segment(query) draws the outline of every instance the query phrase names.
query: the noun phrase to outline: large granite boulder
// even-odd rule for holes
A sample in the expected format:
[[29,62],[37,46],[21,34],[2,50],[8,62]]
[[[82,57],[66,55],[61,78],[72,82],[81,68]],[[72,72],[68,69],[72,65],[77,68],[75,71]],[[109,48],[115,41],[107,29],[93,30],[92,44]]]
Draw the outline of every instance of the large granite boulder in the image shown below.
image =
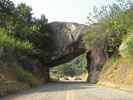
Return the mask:
[[52,40],[52,42],[48,44],[50,45],[54,44],[54,48],[55,47],[50,60],[47,64],[49,66],[53,66],[57,65],[62,64],[71,60],[76,57],[85,52],[85,48],[82,44],[82,38],[84,34],[88,31],[88,26],[86,25],[74,23],[68,22],[53,22],[48,24],[48,32],[50,33]]
[[[53,67],[58,65],[66,63],[75,58],[79,56],[84,53],[88,52],[87,55],[87,63],[88,61],[87,68],[89,76],[88,77],[88,81],[91,83],[96,83],[98,79],[99,74],[104,64],[110,55],[112,55],[114,51],[116,51],[120,44],[117,40],[120,38],[121,38],[120,33],[116,31],[106,34],[108,35],[103,34],[97,35],[99,34],[98,32],[96,36],[92,41],[91,40],[92,44],[90,48],[86,48],[90,50],[87,50],[82,41],[83,37],[86,33],[87,32],[91,30],[89,26],[82,24],[67,22],[52,22],[47,25],[47,32],[45,33],[38,33],[33,35],[35,35],[34,38],[31,38],[37,43],[36,47],[40,50],[35,57],[33,51],[33,55],[31,55],[32,53],[30,51],[30,56],[33,57],[34,55],[34,59],[29,57],[27,58],[29,59],[22,59],[26,68],[28,68],[32,67],[31,69],[35,72],[37,71],[39,66],[43,66],[42,67],[38,69],[40,69],[44,68],[42,72],[42,73],[46,74],[44,76],[45,81],[49,79],[49,67]],[[111,48],[112,52],[108,52]],[[119,43],[117,44],[116,44],[116,40]],[[115,44],[115,45],[109,45],[111,44]],[[26,66],[28,65],[33,65],[31,66]],[[92,30],[93,32],[94,30],[94,29]],[[112,40],[113,37],[113,42]]]

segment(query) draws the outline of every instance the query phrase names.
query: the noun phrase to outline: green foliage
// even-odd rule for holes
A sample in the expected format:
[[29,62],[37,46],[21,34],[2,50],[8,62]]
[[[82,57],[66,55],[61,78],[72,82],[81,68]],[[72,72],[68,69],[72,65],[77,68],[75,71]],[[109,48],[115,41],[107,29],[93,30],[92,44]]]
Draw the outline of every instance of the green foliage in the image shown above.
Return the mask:
[[6,30],[2,29],[0,29],[0,46],[11,47],[17,48],[21,48],[30,49],[32,46],[32,44],[27,41],[23,41],[11,35],[9,35],[9,34]]
[[127,38],[124,38],[122,45],[120,47],[120,52],[122,55],[123,56],[131,60],[133,59],[133,38],[132,34],[129,34],[125,37]]
[[122,37],[130,31],[132,31],[133,25],[133,20],[132,22],[133,17],[132,2],[133,1],[129,2],[128,0],[118,0],[113,3],[113,4],[106,6],[104,6],[100,8],[94,7],[93,12],[94,13],[89,13],[90,16],[88,16],[88,22],[90,25],[90,31],[84,35],[85,39],[84,38],[85,43],[90,44],[90,45],[85,46],[92,47],[101,48],[105,50],[111,55],[115,52],[117,52],[117,51],[119,47],[122,42]]
[[76,71],[75,75],[80,75],[84,73],[85,72],[86,72],[87,63],[86,58],[86,54],[83,54],[81,55],[74,60],[70,63],[70,66],[74,67],[75,73]]
[[32,75],[32,73],[25,70],[20,67],[18,67],[17,66],[16,71],[17,80],[28,84],[32,87],[34,87],[38,85],[39,85],[39,81],[35,78],[36,77]]
[[9,26],[10,28],[12,23],[13,25],[13,16],[16,14],[14,13],[15,7],[12,1],[8,0],[1,0],[0,3],[0,27],[8,29]]
[[64,64],[59,66],[58,66],[53,69],[54,72],[57,77],[69,76],[73,76],[76,75],[76,71],[78,71],[74,69],[76,69],[75,66],[73,67],[68,64]]
[[9,0],[1,0],[0,3],[0,28],[2,29],[0,33],[0,39],[1,45],[12,47],[22,48],[31,48],[33,45],[37,50],[41,51],[45,54],[46,53],[42,51],[50,51],[46,49],[49,48],[46,46],[50,46],[47,44],[52,41],[50,39],[49,41],[49,36],[48,32],[46,35],[46,29],[47,23],[48,21],[44,15],[41,16],[41,18],[36,18],[32,16],[32,8],[23,3],[19,4],[15,7],[13,2]]
[[12,1],[8,0],[1,0],[0,3],[0,12],[6,13],[10,13],[8,12],[11,11],[13,8],[14,10],[14,5]]
[[132,19],[133,17],[133,12],[132,14],[133,10],[131,9],[132,8],[128,9],[128,6],[130,6],[133,4],[127,0],[128,1],[123,0],[125,1],[121,0],[123,1],[118,1],[112,4],[113,5],[104,6],[100,8],[94,7],[93,12],[92,14],[91,12],[89,17],[88,15],[88,22],[89,24],[98,23],[98,26],[99,24],[101,29],[102,27],[103,32],[110,32],[110,31],[118,29],[123,32],[124,30],[124,32],[131,27],[133,23]]
[[1,0],[0,3],[0,27],[3,28],[4,28],[11,33],[18,37],[22,39],[28,39],[32,33],[36,32],[40,32],[44,33],[46,30],[47,19],[46,18],[43,14],[40,19],[34,18],[32,15],[32,8],[23,3],[19,4],[15,7],[13,2],[9,0]]
[[32,33],[31,27],[32,25],[32,12],[31,14],[32,9],[28,6],[25,4],[22,3],[18,5],[15,10],[17,17],[16,15],[15,21],[14,30],[13,31],[19,36],[23,38],[26,38],[29,33]]
[[90,16],[88,16],[88,19],[94,20],[90,23],[99,23],[100,25],[101,26],[102,26],[104,32],[110,32],[110,31],[118,29],[122,31],[122,30],[126,30],[128,28],[133,24],[131,19],[133,18],[133,13],[132,15],[133,10],[129,9],[128,10],[128,6],[131,6],[132,4],[132,2],[127,1],[129,0],[125,1],[127,0],[121,0],[123,1],[118,1],[112,4],[113,5],[104,6],[100,8],[94,7],[93,13],[90,13]]
[[46,31],[46,26],[48,21],[47,20],[45,16],[46,15],[41,15],[41,18],[39,19],[32,17],[32,8],[23,3],[22,3],[18,5],[17,6],[15,9],[16,15],[17,15],[14,22],[15,22],[14,26],[13,31],[15,34],[16,35],[23,39],[29,39],[29,36],[30,38],[32,34],[37,33],[45,33]]
[[122,35],[120,31],[112,31],[112,32],[107,34],[105,41],[106,50],[110,57],[111,56],[112,56],[113,53],[118,53],[119,46],[121,45],[122,39]]
[[84,42],[86,48],[90,48],[91,44],[92,46],[92,42],[96,37],[96,32],[89,32],[85,34],[83,38],[83,42]]
[[42,32],[42,33],[46,31],[46,28],[45,28],[47,24],[48,20],[46,19],[45,15],[41,15],[41,18],[39,19],[35,19],[34,17],[33,21],[32,30],[35,32]]
[[52,70],[53,74],[57,76],[57,77],[70,76],[74,76],[84,74],[82,73],[86,72],[86,65],[87,63],[85,59],[86,59],[84,54],[82,55],[69,63],[68,63],[61,65],[58,66],[53,68]]

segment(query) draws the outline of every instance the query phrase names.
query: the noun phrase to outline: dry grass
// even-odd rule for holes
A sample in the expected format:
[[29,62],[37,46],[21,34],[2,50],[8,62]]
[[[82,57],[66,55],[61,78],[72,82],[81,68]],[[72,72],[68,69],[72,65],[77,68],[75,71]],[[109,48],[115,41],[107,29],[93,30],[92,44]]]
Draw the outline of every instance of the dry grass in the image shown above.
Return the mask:
[[86,71],[85,73],[84,73],[81,75],[80,76],[81,79],[85,81],[87,80],[88,74]]
[[123,58],[119,58],[118,61],[111,65],[107,62],[104,67],[109,67],[107,68],[106,69],[106,73],[105,70],[102,71],[99,78],[99,82],[98,84],[107,82],[118,86],[128,86],[133,87],[133,66],[128,60]]

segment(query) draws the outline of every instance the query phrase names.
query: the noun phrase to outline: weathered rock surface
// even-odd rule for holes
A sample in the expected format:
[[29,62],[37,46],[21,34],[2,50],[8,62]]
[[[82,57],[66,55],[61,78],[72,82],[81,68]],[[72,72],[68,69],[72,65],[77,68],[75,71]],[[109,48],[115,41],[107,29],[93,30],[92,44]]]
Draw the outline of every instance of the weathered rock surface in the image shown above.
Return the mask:
[[71,60],[76,57],[85,52],[85,48],[82,45],[82,37],[88,30],[88,26],[86,25],[74,23],[66,22],[53,22],[48,24],[48,31],[52,34],[51,36],[53,37],[51,37],[53,41],[55,47],[53,53],[52,57],[51,55],[51,60],[52,61],[48,62],[48,66],[53,66],[57,65],[62,64]]

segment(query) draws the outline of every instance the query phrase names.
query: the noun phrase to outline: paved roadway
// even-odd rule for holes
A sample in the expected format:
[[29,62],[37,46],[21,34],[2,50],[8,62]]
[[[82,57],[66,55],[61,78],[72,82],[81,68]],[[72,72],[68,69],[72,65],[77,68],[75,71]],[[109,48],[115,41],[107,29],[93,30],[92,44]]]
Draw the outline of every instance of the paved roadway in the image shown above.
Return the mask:
[[0,100],[133,100],[133,94],[131,93],[120,90],[110,88],[99,86],[89,84],[81,82],[56,82],[54,83],[50,83],[41,87],[27,91],[23,92],[13,95],[4,98],[0,98]]

